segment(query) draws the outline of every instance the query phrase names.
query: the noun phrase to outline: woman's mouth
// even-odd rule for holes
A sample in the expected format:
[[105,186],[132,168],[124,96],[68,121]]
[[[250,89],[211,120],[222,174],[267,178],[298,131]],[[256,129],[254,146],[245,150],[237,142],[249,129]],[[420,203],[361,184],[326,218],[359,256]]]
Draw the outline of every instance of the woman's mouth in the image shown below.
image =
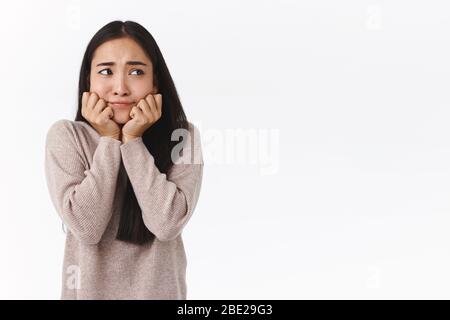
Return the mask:
[[110,101],[109,105],[113,108],[127,108],[131,107],[132,103],[111,103]]

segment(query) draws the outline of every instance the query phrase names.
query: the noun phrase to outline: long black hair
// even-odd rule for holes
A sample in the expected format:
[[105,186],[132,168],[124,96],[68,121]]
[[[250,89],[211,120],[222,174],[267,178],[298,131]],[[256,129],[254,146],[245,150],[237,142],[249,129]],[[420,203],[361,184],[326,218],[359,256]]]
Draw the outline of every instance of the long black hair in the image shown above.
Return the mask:
[[[79,80],[78,101],[78,108],[75,120],[89,123],[81,114],[83,92],[90,91],[90,75],[92,58],[97,47],[109,40],[127,37],[132,39],[138,43],[151,60],[153,67],[153,77],[158,93],[162,94],[163,101],[162,116],[150,128],[145,131],[142,138],[145,145],[155,160],[155,164],[161,173],[167,174],[173,164],[171,157],[171,150],[179,142],[171,140],[171,133],[176,129],[181,128],[188,129],[188,122],[173,81],[160,50],[152,35],[141,25],[132,21],[112,21],[101,28],[92,38],[88,44],[82,61]],[[143,244],[153,239],[154,235],[144,224],[141,211],[129,178],[127,178],[127,185],[116,239],[136,244]]]

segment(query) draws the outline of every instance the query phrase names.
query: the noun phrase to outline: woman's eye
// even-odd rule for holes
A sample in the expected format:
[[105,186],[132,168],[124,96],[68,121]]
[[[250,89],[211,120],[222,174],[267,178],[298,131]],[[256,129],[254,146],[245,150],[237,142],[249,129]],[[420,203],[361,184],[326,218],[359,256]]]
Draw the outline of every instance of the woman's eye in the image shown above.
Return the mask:
[[[99,74],[108,75],[112,74],[112,73],[111,69],[105,69],[101,70],[98,72]],[[108,73],[102,73],[105,71],[110,72]]]
[[139,72],[138,73],[137,75],[141,75],[145,73],[143,71],[139,69],[134,69],[136,70],[131,71],[131,73],[135,72]]

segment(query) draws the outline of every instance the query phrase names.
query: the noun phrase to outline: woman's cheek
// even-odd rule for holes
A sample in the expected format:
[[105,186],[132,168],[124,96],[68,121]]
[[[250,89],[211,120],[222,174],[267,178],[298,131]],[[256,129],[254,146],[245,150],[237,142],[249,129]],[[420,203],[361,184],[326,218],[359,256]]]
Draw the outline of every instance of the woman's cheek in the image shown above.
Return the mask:
[[152,83],[149,79],[142,81],[137,81],[133,86],[134,89],[137,97],[141,97],[138,99],[145,99],[146,96],[150,93],[151,93],[153,88]]

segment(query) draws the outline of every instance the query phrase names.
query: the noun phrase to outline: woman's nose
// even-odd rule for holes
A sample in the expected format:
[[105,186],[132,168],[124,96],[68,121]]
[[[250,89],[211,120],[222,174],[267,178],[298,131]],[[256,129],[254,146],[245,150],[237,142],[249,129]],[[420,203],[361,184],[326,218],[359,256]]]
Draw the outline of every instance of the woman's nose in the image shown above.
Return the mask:
[[130,95],[126,81],[125,77],[121,76],[118,76],[116,79],[114,89],[114,94],[117,95],[123,96],[126,95]]

